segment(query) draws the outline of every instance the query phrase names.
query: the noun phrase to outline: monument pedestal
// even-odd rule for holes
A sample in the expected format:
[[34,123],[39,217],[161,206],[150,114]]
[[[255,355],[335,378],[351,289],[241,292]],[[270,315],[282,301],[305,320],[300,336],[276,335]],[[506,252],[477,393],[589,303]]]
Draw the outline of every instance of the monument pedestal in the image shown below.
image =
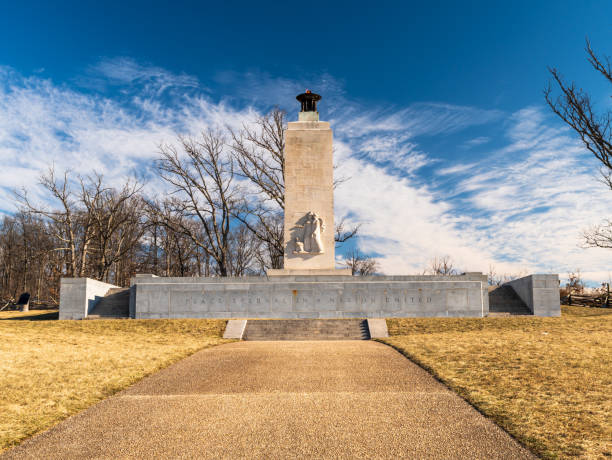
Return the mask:
[[280,319],[373,318],[434,316],[445,317],[481,317],[489,314],[487,276],[482,274],[447,276],[359,276],[297,275],[289,276],[226,278],[143,278],[133,279],[132,288],[133,292],[132,301],[136,319],[159,318],[233,318],[252,319],[257,318]]
[[[489,301],[487,276],[480,273],[469,273],[464,275],[442,276],[324,276],[302,275],[263,277],[224,278],[193,278],[133,277],[129,303],[130,316],[137,319],[160,318],[243,318],[295,319],[425,317],[483,317],[489,314]],[[533,275],[512,282],[512,287],[536,316],[560,316],[557,275]],[[60,319],[80,319],[88,316],[89,307],[112,286],[85,278],[75,279],[63,278],[61,289]]]
[[[333,190],[332,132],[328,122],[310,121],[289,122],[285,135],[285,169],[284,174],[285,186],[284,233],[284,270],[324,270],[331,273],[335,268],[335,256]],[[317,116],[317,112],[307,112]]]

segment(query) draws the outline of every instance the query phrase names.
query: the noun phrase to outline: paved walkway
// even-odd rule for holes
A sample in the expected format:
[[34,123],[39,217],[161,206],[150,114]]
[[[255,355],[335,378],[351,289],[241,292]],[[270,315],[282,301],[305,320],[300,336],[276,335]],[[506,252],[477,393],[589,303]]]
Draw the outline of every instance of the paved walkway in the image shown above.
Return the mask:
[[387,346],[371,341],[347,341],[343,342],[238,342],[201,351],[73,417],[5,454],[3,458],[33,458],[56,459],[85,458],[401,458],[519,459],[532,457],[504,432],[424,371]]

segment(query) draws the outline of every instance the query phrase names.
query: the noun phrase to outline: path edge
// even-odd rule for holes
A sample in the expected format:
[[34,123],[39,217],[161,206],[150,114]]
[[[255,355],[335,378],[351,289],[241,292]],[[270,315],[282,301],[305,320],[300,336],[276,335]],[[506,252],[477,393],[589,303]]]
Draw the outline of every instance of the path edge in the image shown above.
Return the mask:
[[[506,433],[522,447],[536,458],[544,458],[545,452],[536,451],[537,446],[531,446],[526,444],[525,440],[509,431],[502,423],[502,418],[498,419],[493,415],[488,413],[478,406],[470,399],[468,395],[461,391],[460,388],[455,388],[452,384],[437,373],[434,369],[422,362],[416,357],[408,354],[398,347],[390,343],[387,343],[384,338],[373,338],[370,340],[378,342],[394,350],[403,357],[421,368],[433,377],[437,381],[443,385],[463,400],[480,414],[493,423]],[[392,336],[387,337],[392,339]]]

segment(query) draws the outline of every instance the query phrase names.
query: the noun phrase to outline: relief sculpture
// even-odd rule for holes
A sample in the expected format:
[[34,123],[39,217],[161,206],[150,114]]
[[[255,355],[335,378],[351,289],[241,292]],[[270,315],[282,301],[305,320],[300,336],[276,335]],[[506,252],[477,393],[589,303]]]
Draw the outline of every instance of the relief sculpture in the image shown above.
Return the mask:
[[322,218],[313,212],[309,212],[306,216],[303,225],[295,225],[296,228],[301,230],[295,238],[295,248],[293,252],[295,254],[320,254],[324,253],[324,249],[322,239],[322,233],[325,229],[325,225]]

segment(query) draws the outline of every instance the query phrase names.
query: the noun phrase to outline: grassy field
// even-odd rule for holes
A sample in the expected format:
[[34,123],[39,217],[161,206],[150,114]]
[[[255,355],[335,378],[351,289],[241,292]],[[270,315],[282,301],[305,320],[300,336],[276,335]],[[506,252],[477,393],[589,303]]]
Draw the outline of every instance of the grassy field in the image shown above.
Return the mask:
[[219,320],[145,320],[56,321],[57,313],[45,311],[0,312],[0,447],[1,451],[124,388],[149,374],[201,349],[225,342],[221,337],[226,322]]
[[387,321],[391,338],[383,340],[428,370],[533,451],[544,458],[612,458],[612,310],[575,307],[562,307],[562,318],[511,317],[476,319],[396,319]]

